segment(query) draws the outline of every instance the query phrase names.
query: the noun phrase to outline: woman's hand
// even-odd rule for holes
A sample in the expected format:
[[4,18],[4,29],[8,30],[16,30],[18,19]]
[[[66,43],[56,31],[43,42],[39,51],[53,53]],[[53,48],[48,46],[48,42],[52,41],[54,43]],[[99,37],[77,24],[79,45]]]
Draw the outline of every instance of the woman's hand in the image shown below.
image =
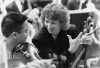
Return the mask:
[[85,35],[83,35],[81,39],[84,41],[80,42],[83,44],[90,45],[92,44],[92,36],[90,34],[89,36],[87,32]]
[[74,53],[77,49],[81,43],[88,44],[86,45],[91,45],[92,43],[92,38],[90,35],[89,36],[87,32],[85,35],[84,34],[83,36],[81,31],[77,38],[73,39],[72,40],[71,36],[68,35],[70,47],[69,46],[69,51],[72,53]]
[[69,49],[70,53],[72,53],[73,54],[79,46],[81,42],[81,39],[80,39],[82,36],[82,31],[78,36],[77,38],[73,39],[72,39],[70,35],[67,35],[69,39],[69,43],[70,45]]

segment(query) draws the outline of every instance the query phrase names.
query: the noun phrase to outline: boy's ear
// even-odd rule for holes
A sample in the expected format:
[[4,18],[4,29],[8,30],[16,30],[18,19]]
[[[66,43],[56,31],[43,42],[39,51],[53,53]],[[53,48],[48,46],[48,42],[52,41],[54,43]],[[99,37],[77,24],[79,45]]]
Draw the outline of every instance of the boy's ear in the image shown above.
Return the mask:
[[16,34],[18,33],[14,32],[12,34],[13,38],[16,38]]

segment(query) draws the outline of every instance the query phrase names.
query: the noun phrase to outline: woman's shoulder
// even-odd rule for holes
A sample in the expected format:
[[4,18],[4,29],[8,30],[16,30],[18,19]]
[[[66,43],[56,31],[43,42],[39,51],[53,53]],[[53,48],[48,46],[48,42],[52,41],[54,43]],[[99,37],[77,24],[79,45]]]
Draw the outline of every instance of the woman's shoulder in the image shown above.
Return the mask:
[[74,24],[70,24],[70,28],[68,29],[76,29],[76,25]]

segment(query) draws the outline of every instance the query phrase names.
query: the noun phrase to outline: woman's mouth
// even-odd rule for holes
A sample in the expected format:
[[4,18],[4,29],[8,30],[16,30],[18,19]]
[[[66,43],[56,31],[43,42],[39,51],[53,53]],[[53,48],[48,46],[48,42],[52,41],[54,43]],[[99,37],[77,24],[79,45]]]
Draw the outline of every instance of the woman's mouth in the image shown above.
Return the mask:
[[49,32],[53,32],[55,30],[52,28],[47,30],[51,31]]

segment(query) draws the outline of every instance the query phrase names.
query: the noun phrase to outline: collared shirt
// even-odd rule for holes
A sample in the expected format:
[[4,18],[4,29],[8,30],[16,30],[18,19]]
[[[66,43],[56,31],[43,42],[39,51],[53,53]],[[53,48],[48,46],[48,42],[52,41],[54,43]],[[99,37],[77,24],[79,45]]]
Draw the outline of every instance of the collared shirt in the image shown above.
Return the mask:
[[15,2],[20,12],[22,12],[22,6],[20,1],[19,0],[15,0]]

